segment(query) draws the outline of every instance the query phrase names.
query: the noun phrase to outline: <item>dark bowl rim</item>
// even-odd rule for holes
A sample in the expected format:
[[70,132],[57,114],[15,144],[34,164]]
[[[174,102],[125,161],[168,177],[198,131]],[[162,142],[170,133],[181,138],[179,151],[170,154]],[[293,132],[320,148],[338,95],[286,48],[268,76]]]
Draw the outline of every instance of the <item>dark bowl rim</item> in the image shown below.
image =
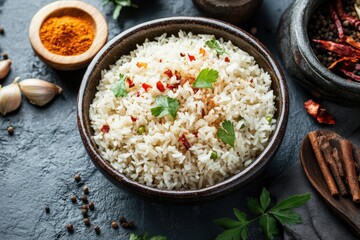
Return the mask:
[[[250,178],[257,172],[262,169],[276,152],[284,136],[288,118],[289,104],[288,90],[285,77],[279,65],[271,53],[265,46],[252,36],[243,30],[231,24],[210,18],[198,17],[167,17],[146,22],[135,26],[119,34],[109,41],[99,52],[94,58],[88,67],[85,73],[79,90],[77,102],[77,118],[78,126],[83,143],[92,160],[102,172],[114,180],[121,185],[129,189],[134,190],[140,194],[154,198],[169,199],[191,199],[199,197],[212,197],[222,195],[223,192],[230,191],[235,188],[240,184]],[[267,63],[273,71],[279,81],[279,87],[280,109],[277,109],[278,119],[277,125],[270,140],[265,148],[259,156],[248,166],[245,169],[231,177],[215,185],[200,189],[192,190],[163,190],[141,184],[128,178],[114,169],[108,164],[106,164],[107,160],[103,159],[92,140],[90,134],[87,133],[83,116],[84,112],[83,98],[87,88],[88,79],[93,70],[106,53],[110,49],[122,39],[135,32],[162,24],[170,25],[179,24],[192,24],[206,26],[213,28],[217,28],[223,31],[234,34],[241,38],[255,49],[259,54],[263,56]]]
[[[348,80],[339,76],[326,68],[318,59],[312,49],[310,44],[310,40],[308,34],[308,25],[311,17],[314,12],[325,0],[322,0],[315,3],[316,4],[314,8],[310,8],[313,3],[313,0],[297,0],[295,4],[299,4],[300,11],[295,12],[296,16],[293,23],[296,26],[293,26],[299,43],[299,50],[303,56],[308,65],[309,65],[314,69],[315,73],[319,75],[324,77],[327,81],[331,82],[341,89],[345,89],[352,92],[360,92],[360,83],[358,82]],[[306,16],[310,16],[307,19]]]

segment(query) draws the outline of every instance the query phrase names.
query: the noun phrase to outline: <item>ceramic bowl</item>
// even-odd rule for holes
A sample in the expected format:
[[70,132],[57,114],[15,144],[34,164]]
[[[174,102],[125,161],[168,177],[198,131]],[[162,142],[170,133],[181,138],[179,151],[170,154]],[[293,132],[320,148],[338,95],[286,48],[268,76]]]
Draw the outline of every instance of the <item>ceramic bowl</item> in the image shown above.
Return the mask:
[[260,7],[262,0],[225,0],[227,1],[221,0],[193,0],[194,5],[202,11],[210,16],[232,23],[242,23],[247,21],[256,11]]
[[[106,42],[108,34],[108,29],[106,21],[101,12],[93,6],[85,2],[81,1],[67,0],[69,1],[56,1],[49,4],[40,9],[33,17],[29,27],[29,40],[34,51],[42,61],[43,61],[48,65],[53,68],[61,70],[73,70],[86,67],[99,50],[103,47]],[[91,23],[95,33],[94,39],[92,44],[88,50],[81,54],[72,56],[66,56],[55,54],[45,48],[40,38],[40,31],[41,27],[46,20],[52,17],[60,17],[62,16],[67,16],[80,17],[86,19]]]
[[351,106],[356,105],[360,106],[360,83],[349,81],[333,73],[323,66],[317,58],[312,50],[308,36],[307,29],[309,22],[311,16],[317,8],[324,0],[320,1],[314,0],[296,0],[290,8],[286,10],[280,21],[278,32],[278,47],[279,53],[285,67],[292,76],[294,76],[298,83],[310,92],[313,96]]
[[[91,159],[95,165],[104,175],[107,178],[116,185],[149,198],[168,201],[179,202],[199,201],[211,199],[233,191],[247,183],[261,172],[276,152],[281,142],[284,135],[288,116],[288,95],[286,82],[283,74],[276,61],[265,47],[254,38],[242,30],[228,24],[215,20],[203,18],[189,17],[174,17],[161,19],[148,22],[141,24],[123,32],[110,41],[97,55],[90,64],[84,76],[78,95],[77,115],[78,125],[81,137],[87,151]],[[139,183],[129,179],[114,169],[107,160],[101,156],[95,143],[92,138],[93,132],[90,124],[89,113],[89,107],[93,100],[96,92],[96,88],[101,78],[101,71],[108,68],[118,60],[120,56],[129,54],[130,51],[135,49],[137,44],[142,44],[146,38],[152,39],[165,33],[170,34],[177,34],[180,29],[184,31],[190,31],[196,34],[212,34],[219,38],[221,37],[226,40],[230,40],[237,46],[246,51],[255,58],[258,64],[270,74],[273,80],[272,87],[276,96],[276,104],[277,112],[276,114],[277,126],[271,137],[267,146],[263,152],[258,156],[252,164],[239,173],[218,184],[198,190],[171,191],[167,190],[161,190],[143,185]]]

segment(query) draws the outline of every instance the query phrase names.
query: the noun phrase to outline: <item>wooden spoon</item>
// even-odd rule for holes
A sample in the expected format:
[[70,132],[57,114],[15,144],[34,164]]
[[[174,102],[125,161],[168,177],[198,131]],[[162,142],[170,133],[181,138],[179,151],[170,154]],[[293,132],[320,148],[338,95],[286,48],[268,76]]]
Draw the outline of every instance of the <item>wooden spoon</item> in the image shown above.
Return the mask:
[[[302,166],[311,184],[318,192],[321,196],[334,212],[338,215],[349,224],[356,233],[360,236],[360,210],[359,205],[355,204],[349,197],[338,197],[336,198],[331,195],[325,182],[325,180],[321,172],[315,156],[308,135],[303,140],[301,144],[300,154],[300,158]],[[321,130],[317,131],[322,135],[329,136],[336,138],[341,139],[342,137],[333,132],[325,130]]]

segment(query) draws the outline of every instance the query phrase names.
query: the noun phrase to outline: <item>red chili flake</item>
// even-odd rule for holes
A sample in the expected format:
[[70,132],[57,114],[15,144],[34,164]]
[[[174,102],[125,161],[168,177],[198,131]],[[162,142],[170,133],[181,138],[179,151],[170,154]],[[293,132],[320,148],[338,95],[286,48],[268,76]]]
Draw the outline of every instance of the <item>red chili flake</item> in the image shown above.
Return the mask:
[[190,150],[189,149],[191,146],[189,142],[187,140],[185,136],[185,134],[183,134],[182,137],[180,137],[178,141],[183,144],[186,150]]
[[157,89],[161,92],[164,92],[165,90],[165,88],[162,82],[160,81],[159,80],[156,84]]
[[230,62],[230,59],[227,57],[225,57],[224,61],[226,62]]
[[341,23],[337,14],[334,9],[333,5],[331,4],[329,4],[329,11],[333,21],[335,24],[337,28],[339,38],[342,40],[344,39],[344,31]]
[[186,55],[184,53],[180,53],[180,56],[183,57]]
[[196,131],[193,133],[195,137],[198,137],[198,131]]
[[171,89],[169,90],[177,89],[180,84],[176,83],[178,84],[169,85],[168,83],[166,86],[166,88]]
[[167,70],[163,73],[168,76],[170,79],[173,75],[172,71],[168,69],[169,70]]
[[180,80],[181,78],[181,76],[179,72],[175,70],[174,76],[175,75],[177,80]]
[[104,124],[100,130],[102,131],[100,132],[107,133],[111,130],[110,129],[109,125],[105,124],[105,126]]
[[189,58],[190,61],[192,61],[196,60],[195,57],[189,54],[187,54]]
[[206,55],[206,51],[202,48],[200,48],[199,51],[199,53],[203,55],[204,57]]
[[147,63],[142,62],[137,62],[136,65],[138,68],[144,67],[142,68],[147,68]]
[[347,36],[345,39],[346,42],[353,47],[357,48],[355,49],[360,49],[360,43],[350,36]]
[[253,83],[255,81],[252,79],[251,78],[250,83]]
[[146,92],[149,92],[147,91],[153,87],[145,83],[143,83],[142,86]]
[[137,120],[137,118],[131,116],[130,115],[132,122],[136,122]]
[[162,63],[162,59],[160,59],[159,62]]
[[311,99],[310,99],[304,103],[304,107],[310,115],[316,119],[319,123],[325,124],[332,125],[336,123],[335,119],[329,114],[327,113],[325,108],[324,108],[318,103],[317,103]]
[[137,91],[136,96],[136,97],[140,97],[140,91]]
[[134,87],[134,83],[132,82],[130,78],[127,78],[126,80],[129,86],[129,88],[130,88]]
[[357,62],[357,58],[344,57],[342,58],[341,58],[333,62],[328,68],[329,70],[333,69],[336,65],[342,62],[344,62],[348,61],[353,63]]

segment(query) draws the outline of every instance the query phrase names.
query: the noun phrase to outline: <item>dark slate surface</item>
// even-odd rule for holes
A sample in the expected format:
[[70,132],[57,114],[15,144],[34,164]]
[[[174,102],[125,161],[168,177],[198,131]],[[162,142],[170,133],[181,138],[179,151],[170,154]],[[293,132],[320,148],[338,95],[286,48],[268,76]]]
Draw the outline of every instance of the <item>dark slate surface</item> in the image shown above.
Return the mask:
[[[258,195],[262,187],[271,185],[272,180],[299,160],[299,143],[306,133],[320,127],[303,111],[303,104],[310,96],[288,77],[288,83],[290,91],[290,118],[285,138],[279,152],[268,168],[257,181],[235,193],[218,200],[206,204],[185,206],[162,205],[148,202],[136,196],[128,194],[112,185],[95,168],[83,148],[76,124],[76,97],[83,70],[68,73],[53,70],[45,66],[34,54],[28,41],[28,26],[34,13],[52,0],[0,0],[0,25],[5,28],[6,34],[0,37],[0,50],[8,52],[13,62],[11,74],[0,84],[7,85],[17,76],[24,78],[36,77],[53,82],[64,88],[64,94],[43,109],[32,105],[24,99],[21,108],[17,111],[4,117],[0,117],[0,239],[128,239],[129,231],[123,229],[113,230],[110,226],[111,221],[123,215],[127,218],[135,221],[137,233],[147,231],[153,234],[163,234],[174,240],[202,240],[213,239],[221,231],[212,223],[212,219],[232,215],[232,207],[246,209],[246,197]],[[181,15],[194,16],[202,15],[193,6],[191,0],[165,0],[141,1],[139,10],[125,10],[117,23],[110,18],[110,11],[102,8],[100,1],[87,0],[106,12],[111,38],[123,30],[142,22],[156,18]],[[243,26],[246,30],[255,25],[258,29],[257,37],[276,55],[275,44],[276,28],[281,14],[292,0],[264,0],[261,9],[248,25]],[[358,145],[360,140],[360,109],[343,107],[329,102],[322,102],[337,119],[339,123],[330,129],[354,140]],[[81,205],[71,203],[69,197],[72,193],[81,196],[81,188],[85,183],[90,189],[89,199],[95,202],[96,210],[90,213],[91,223],[101,226],[101,234],[96,236],[92,226],[86,228],[82,222]],[[261,230],[255,226],[251,226],[250,239],[262,239]],[[65,227],[66,223],[73,223],[75,231],[71,235],[66,232]],[[12,137],[7,134],[6,127],[11,124],[15,127],[15,133]],[[78,172],[82,175],[82,180],[79,184],[74,182],[72,176]],[[50,214],[45,214],[44,206],[50,206]]]

